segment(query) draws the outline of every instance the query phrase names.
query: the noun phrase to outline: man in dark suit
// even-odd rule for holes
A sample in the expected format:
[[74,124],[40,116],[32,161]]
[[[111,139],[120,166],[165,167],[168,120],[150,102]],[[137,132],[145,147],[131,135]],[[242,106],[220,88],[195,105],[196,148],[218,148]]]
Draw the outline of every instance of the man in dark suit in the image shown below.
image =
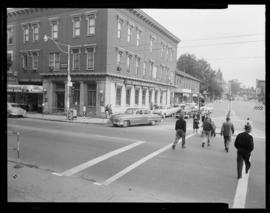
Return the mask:
[[251,126],[249,125],[245,125],[245,132],[243,132],[237,135],[236,139],[234,144],[237,150],[237,170],[238,178],[239,180],[242,176],[242,173],[243,161],[245,162],[246,172],[247,174],[251,165],[250,161],[249,161],[252,150],[253,152],[254,146],[253,137],[249,134],[251,131]]
[[183,114],[180,114],[179,118],[176,122],[175,126],[176,134],[175,140],[172,146],[173,151],[174,150],[180,138],[182,138],[182,148],[186,148],[185,146],[185,142],[186,126],[186,122],[183,117],[184,117]]

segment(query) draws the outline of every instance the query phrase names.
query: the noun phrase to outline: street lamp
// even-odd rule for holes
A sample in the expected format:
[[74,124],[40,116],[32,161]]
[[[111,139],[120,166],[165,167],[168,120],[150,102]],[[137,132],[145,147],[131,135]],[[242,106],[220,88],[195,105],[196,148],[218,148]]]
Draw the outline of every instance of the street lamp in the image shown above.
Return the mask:
[[[68,61],[67,78],[67,92],[66,105],[67,119],[69,118],[68,113],[69,113],[70,103],[70,91],[69,87],[73,86],[72,85],[70,73],[70,46],[69,44],[65,44],[58,42],[57,42],[52,38],[46,35],[44,35],[44,41],[47,42],[49,40],[53,41],[56,45],[60,51],[66,54],[68,54]],[[65,46],[66,46],[68,50],[67,51],[67,52],[63,50],[60,46],[60,45]]]

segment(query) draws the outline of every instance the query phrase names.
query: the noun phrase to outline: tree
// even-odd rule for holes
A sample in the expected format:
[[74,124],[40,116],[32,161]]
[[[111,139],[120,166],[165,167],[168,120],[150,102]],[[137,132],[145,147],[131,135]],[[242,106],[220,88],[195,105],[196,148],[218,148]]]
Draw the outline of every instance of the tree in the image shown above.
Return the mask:
[[178,69],[187,73],[197,78],[201,81],[201,93],[207,90],[209,95],[211,99],[217,97],[221,97],[223,91],[221,82],[223,81],[222,77],[222,73],[219,69],[217,73],[212,69],[210,65],[206,60],[202,59],[197,60],[195,56],[195,55],[188,54],[184,54],[179,57],[179,58],[177,62],[177,67]]
[[230,89],[233,96],[238,94],[239,91],[240,93],[240,82],[236,79],[231,80],[229,81],[230,85]]

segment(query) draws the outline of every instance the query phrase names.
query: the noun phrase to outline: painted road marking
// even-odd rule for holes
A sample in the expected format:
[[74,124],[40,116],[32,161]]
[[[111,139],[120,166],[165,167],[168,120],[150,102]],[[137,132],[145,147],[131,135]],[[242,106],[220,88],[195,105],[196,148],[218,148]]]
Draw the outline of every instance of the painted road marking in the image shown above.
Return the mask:
[[145,141],[139,141],[137,142],[136,142],[127,146],[120,148],[105,154],[89,161],[72,168],[61,173],[53,173],[54,175],[63,176],[70,176],[81,171],[86,169],[98,163],[116,155],[122,152],[126,151],[135,147],[142,144],[143,143],[145,143]]
[[[245,172],[245,163],[243,162],[242,174],[242,178],[238,180],[238,182],[234,199],[233,203],[233,207],[231,208],[245,208],[245,205],[247,193],[248,183],[249,173],[250,169],[246,175]],[[251,162],[251,157],[250,160]]]
[[[111,140],[113,139],[117,141],[121,140],[127,142],[125,141],[130,141],[134,142],[136,140],[120,137],[109,136],[103,135],[94,134],[79,132],[75,132],[63,130],[46,128],[42,127],[43,128],[28,126],[24,126],[13,124],[9,124],[8,127],[12,127],[14,128],[32,130],[49,133],[52,134],[52,133],[55,134],[67,136],[77,137],[82,138],[87,138],[87,139],[96,137],[94,138],[106,139],[104,138]],[[22,134],[24,134],[23,131]]]
[[[169,144],[164,147],[150,154],[136,162],[119,172],[102,183],[96,183],[96,185],[108,185],[113,182],[115,181],[126,174],[142,164],[154,157],[160,154],[170,148],[171,148],[172,144]],[[187,139],[193,136],[195,134],[190,134],[192,135],[189,135],[185,138]]]

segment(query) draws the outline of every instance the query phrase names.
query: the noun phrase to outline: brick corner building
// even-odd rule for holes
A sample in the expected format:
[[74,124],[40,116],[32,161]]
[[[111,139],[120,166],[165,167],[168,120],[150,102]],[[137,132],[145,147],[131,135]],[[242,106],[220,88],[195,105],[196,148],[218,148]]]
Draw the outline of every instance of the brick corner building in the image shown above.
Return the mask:
[[[106,104],[112,104],[113,113],[122,111],[128,107],[149,107],[151,103],[169,105],[174,103],[175,78],[177,54],[177,46],[180,40],[166,29],[146,14],[141,9],[125,9],[43,8],[10,9],[7,14],[8,22],[8,39],[13,38],[12,42],[8,42],[8,51],[12,54],[13,60],[12,69],[16,71],[19,85],[25,85],[28,91],[26,99],[33,108],[38,108],[43,103],[43,111],[48,113],[65,112],[67,95],[67,89],[70,89],[70,107],[77,108],[79,115],[85,105],[88,115],[98,116],[103,115]],[[71,45],[70,56],[70,65],[72,88],[66,86],[68,61],[66,52],[67,48],[61,43]],[[40,90],[35,92],[29,89],[30,85],[40,86]],[[44,35],[48,36],[52,39],[45,43]],[[11,96],[17,92],[13,89],[8,90]]]

